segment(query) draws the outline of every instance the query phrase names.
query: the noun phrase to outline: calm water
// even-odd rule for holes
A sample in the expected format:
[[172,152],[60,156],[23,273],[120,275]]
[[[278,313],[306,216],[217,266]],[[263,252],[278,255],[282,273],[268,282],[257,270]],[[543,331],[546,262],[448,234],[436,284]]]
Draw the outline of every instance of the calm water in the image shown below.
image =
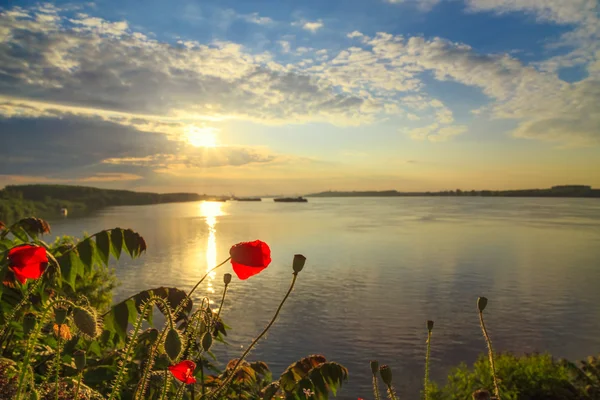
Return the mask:
[[[79,235],[117,226],[134,228],[146,238],[149,251],[140,259],[133,261],[123,258],[116,266],[121,285],[116,294],[116,301],[140,290],[163,285],[189,289],[213,265],[227,257],[231,244],[258,238],[271,244],[273,263],[267,270],[245,282],[233,280],[223,312],[224,320],[233,327],[229,337],[231,348],[220,358],[235,357],[267,323],[290,283],[292,254],[303,253],[309,260],[277,323],[250,358],[266,360],[276,375],[297,358],[321,352],[330,359],[341,363],[350,369],[350,379],[339,398],[370,397],[369,359],[392,365],[400,396],[415,399],[422,383],[427,319],[435,320],[432,354],[432,377],[442,383],[450,367],[462,361],[472,363],[485,348],[478,325],[475,299],[482,294],[488,297],[487,321],[496,350],[520,353],[540,351],[575,360],[600,352],[600,200],[583,199],[409,198],[353,198],[345,199],[310,199],[308,204],[248,203],[193,203],[111,208],[89,218],[60,220],[53,223],[53,234]],[[202,292],[218,302],[222,291],[222,274],[231,270],[228,265],[202,286]]]

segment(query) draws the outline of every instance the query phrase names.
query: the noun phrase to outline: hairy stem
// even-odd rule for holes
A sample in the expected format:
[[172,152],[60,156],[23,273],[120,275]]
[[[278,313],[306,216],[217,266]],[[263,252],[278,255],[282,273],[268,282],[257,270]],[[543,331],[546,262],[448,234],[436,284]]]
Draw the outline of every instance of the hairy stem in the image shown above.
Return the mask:
[[388,396],[390,400],[397,400],[397,399],[394,388],[390,385],[387,386],[388,390]]
[[31,354],[34,349],[42,328],[50,312],[57,303],[64,303],[72,306],[76,306],[71,302],[64,299],[55,299],[43,308],[39,319],[34,330],[29,337],[27,341],[26,351],[19,370],[19,374],[17,390],[15,397],[15,400],[21,400],[21,395],[26,374],[27,375]]
[[428,332],[427,346],[425,364],[424,390],[424,396],[425,400],[428,400],[429,396],[428,392],[429,380],[429,366],[430,360],[431,342],[432,332],[430,329]]
[[30,295],[37,289],[41,282],[41,277],[34,282],[34,283],[30,285],[23,297],[6,317],[4,325],[0,329],[0,338],[3,337],[10,324],[10,323],[14,321],[17,314],[24,306],[30,302]]
[[486,328],[483,317],[483,311],[479,311],[479,317],[480,323],[484,337],[486,341],[488,349],[488,354],[492,375],[494,386],[494,390],[497,400],[501,400],[499,391],[499,387],[496,373],[492,343]]
[[83,375],[83,371],[78,374],[78,378],[75,391],[74,399],[77,400],[79,399],[79,392],[82,379]]
[[62,339],[60,335],[61,335],[61,325],[59,325],[57,343],[56,357],[55,364],[55,399],[58,400],[59,398],[59,391],[60,373],[61,353],[61,349]]
[[378,379],[376,375],[373,375],[372,383],[373,385],[373,391],[375,400],[379,400],[381,399],[381,395],[380,395]]
[[294,271],[292,281],[290,286],[286,294],[277,309],[273,317],[269,323],[261,333],[257,337],[247,348],[231,370],[227,378],[213,391],[208,394],[209,398],[215,398],[217,394],[221,392],[231,381],[237,369],[242,362],[249,353],[256,345],[259,341],[268,331],[274,323],[278,316],[283,306],[293,289],[297,279],[298,273]]
[[218,322],[223,306],[227,291],[228,288],[228,284],[225,284],[225,285],[221,301],[219,308],[217,312],[217,317],[216,315],[215,321]]
[[185,300],[184,300],[179,304],[174,313],[176,317],[183,308],[187,303],[187,302],[191,300],[191,296],[200,284],[215,270],[223,265],[231,259],[231,257],[230,257],[225,260],[219,264],[208,271],[196,284],[188,293]]
[[168,392],[169,391],[170,381],[170,377],[168,369],[165,369],[164,374],[164,382],[163,389],[161,395],[160,400],[165,400]]

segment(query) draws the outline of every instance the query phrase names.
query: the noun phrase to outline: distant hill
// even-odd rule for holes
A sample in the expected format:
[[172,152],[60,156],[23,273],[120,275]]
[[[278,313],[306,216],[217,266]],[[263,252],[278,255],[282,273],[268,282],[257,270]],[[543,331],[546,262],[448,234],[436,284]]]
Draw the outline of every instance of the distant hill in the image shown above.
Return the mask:
[[563,185],[545,189],[505,190],[501,191],[483,190],[478,191],[472,190],[463,190],[459,189],[455,190],[434,192],[400,192],[396,190],[376,191],[331,191],[309,194],[305,197],[398,197],[403,196],[407,197],[426,196],[472,196],[495,197],[573,197],[577,198],[581,197],[600,198],[600,189],[594,189],[589,186],[583,185]]
[[66,207],[70,214],[80,214],[109,206],[134,205],[143,205],[165,203],[195,201],[202,200],[207,197],[194,193],[167,193],[163,194],[146,192],[138,192],[123,190],[104,189],[82,186],[58,185],[9,185],[0,191],[0,220],[11,221],[26,216],[49,216],[58,215],[59,208]]

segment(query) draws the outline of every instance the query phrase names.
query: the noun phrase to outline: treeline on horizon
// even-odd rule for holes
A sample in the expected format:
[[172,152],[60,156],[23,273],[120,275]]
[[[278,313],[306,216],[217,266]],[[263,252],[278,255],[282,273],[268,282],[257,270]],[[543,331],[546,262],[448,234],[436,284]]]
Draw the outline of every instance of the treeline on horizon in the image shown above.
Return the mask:
[[84,186],[56,185],[48,185],[36,184],[34,185],[9,185],[0,191],[0,221],[9,222],[25,216],[38,215],[46,217],[58,215],[61,208],[67,208],[70,215],[84,214],[104,207],[128,205],[143,205],[178,202],[198,201],[207,197],[194,193],[163,193],[137,192],[125,190],[104,189]]
[[504,190],[495,191],[493,190],[463,190],[459,189],[446,191],[430,192],[400,192],[396,190],[376,191],[329,191],[311,194],[306,197],[401,197],[444,196],[470,196],[493,197],[585,197],[600,198],[600,189],[593,189],[589,186],[583,185],[563,185],[545,189]]

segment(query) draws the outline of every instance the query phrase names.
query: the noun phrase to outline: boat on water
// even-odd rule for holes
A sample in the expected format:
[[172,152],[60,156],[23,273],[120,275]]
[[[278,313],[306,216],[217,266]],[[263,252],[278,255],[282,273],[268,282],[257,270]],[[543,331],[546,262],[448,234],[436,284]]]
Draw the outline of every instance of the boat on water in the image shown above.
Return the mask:
[[68,211],[67,208],[61,208],[60,213],[63,217],[65,217],[68,215]]
[[304,203],[309,201],[308,200],[304,198],[299,196],[300,197],[294,197],[276,198],[273,200],[276,202],[300,202]]
[[243,198],[233,198],[233,200],[238,201],[262,201],[262,199],[260,198],[245,198],[241,197]]

